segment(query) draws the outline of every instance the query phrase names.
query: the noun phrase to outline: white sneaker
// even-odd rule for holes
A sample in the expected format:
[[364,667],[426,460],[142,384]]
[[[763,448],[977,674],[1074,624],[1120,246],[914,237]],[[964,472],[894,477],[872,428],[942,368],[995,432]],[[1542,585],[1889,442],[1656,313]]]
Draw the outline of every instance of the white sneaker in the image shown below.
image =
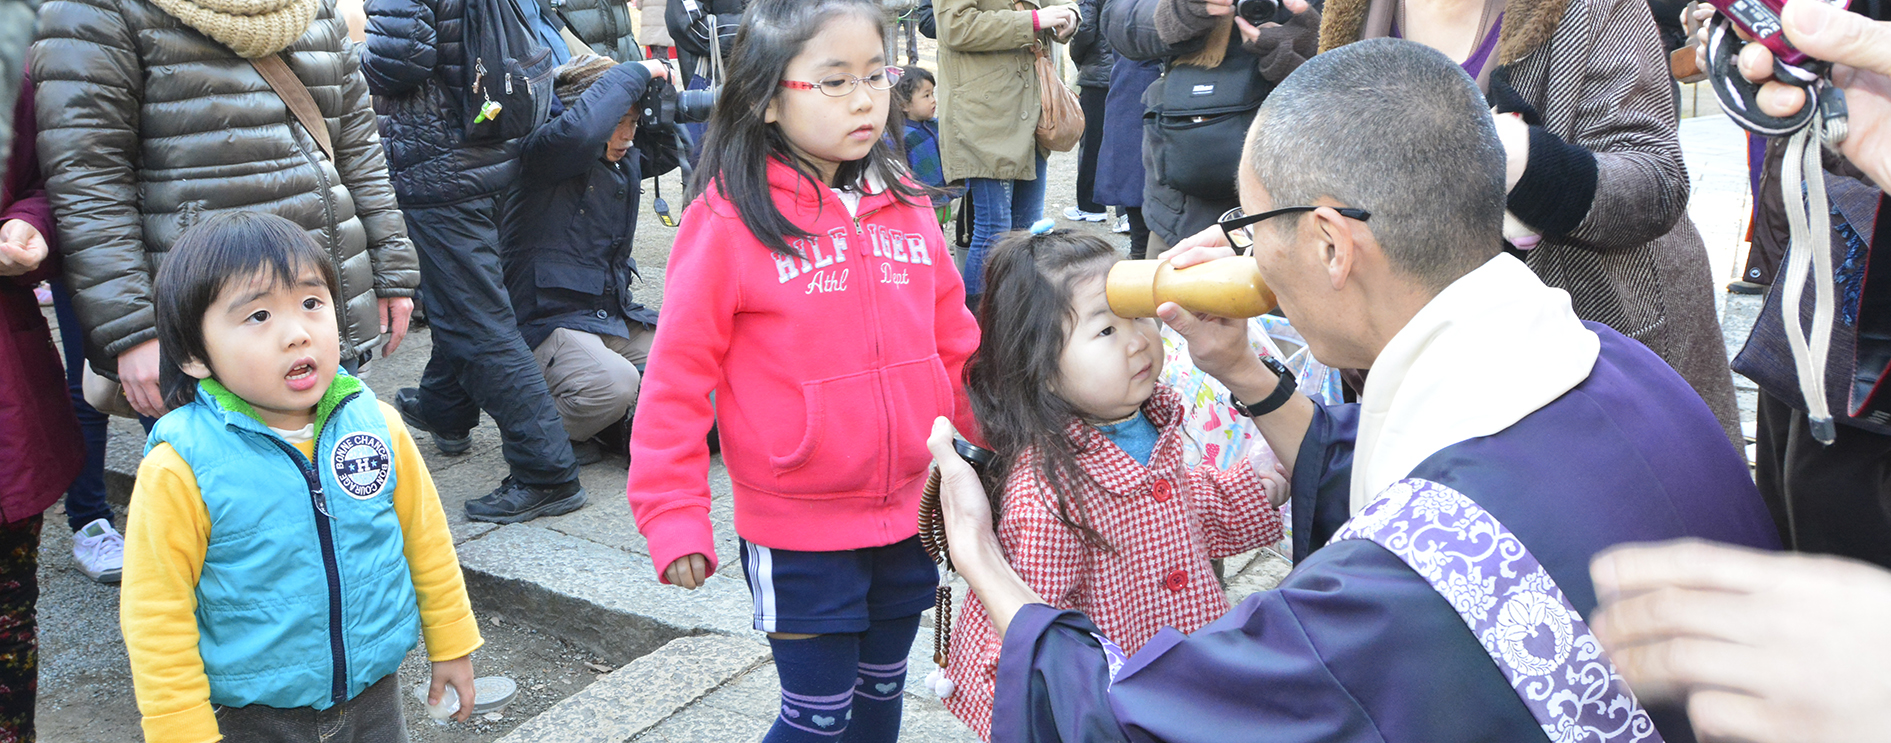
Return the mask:
[[1126,215],[1117,218],[1111,232],[1119,234],[1126,234],[1130,232],[1130,226]]
[[107,519],[101,518],[89,523],[73,535],[73,555],[81,570],[92,580],[102,583],[116,583],[121,580],[123,561],[124,538],[111,525]]
[[1071,221],[1079,221],[1098,222],[1105,221],[1109,216],[1105,213],[1096,213],[1086,212],[1077,207],[1074,206],[1066,208],[1064,212],[1064,219]]

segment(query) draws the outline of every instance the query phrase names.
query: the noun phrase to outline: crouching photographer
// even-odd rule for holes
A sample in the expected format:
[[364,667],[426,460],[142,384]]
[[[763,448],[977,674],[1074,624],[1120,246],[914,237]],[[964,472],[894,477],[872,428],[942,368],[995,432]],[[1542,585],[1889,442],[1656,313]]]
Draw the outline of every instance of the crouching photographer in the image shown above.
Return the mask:
[[642,177],[659,169],[651,152],[639,147],[646,91],[668,90],[668,69],[658,60],[618,64],[604,57],[584,55],[556,69],[553,117],[526,137],[521,144],[521,188],[513,189],[506,222],[505,281],[523,338],[533,350],[580,464],[598,461],[606,451],[625,455],[628,414],[635,402],[657,319],[656,313],[633,300],[630,284],[638,275],[632,252]]
[[1150,256],[1211,226],[1227,211],[1238,207],[1235,180],[1241,145],[1257,110],[1275,85],[1316,53],[1321,13],[1303,0],[1111,0],[1104,6],[1100,29],[1118,55],[1134,60],[1163,60],[1163,75],[1145,91],[1143,217],[1151,233]]

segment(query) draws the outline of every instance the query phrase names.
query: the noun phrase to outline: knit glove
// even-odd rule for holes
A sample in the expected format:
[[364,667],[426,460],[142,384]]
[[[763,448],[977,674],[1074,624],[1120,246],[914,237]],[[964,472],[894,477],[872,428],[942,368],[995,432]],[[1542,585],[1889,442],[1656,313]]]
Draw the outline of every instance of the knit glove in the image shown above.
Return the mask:
[[1205,0],[1159,0],[1155,11],[1155,24],[1159,39],[1165,44],[1173,46],[1201,37],[1210,31],[1220,19],[1208,14]]
[[1307,11],[1295,14],[1285,24],[1259,28],[1257,37],[1251,42],[1244,42],[1244,49],[1260,57],[1258,71],[1268,82],[1278,84],[1308,59],[1317,53],[1321,15],[1318,10],[1310,7]]

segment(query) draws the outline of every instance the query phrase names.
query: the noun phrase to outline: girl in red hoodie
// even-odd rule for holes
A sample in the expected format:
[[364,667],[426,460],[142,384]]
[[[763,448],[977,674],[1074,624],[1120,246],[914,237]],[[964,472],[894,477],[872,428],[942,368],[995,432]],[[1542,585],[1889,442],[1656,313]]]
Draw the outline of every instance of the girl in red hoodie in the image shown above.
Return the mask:
[[661,581],[696,589],[715,572],[706,434],[718,422],[756,629],[768,633],[781,681],[782,706],[766,741],[890,741],[897,739],[907,655],[922,611],[931,605],[938,574],[916,538],[917,505],[931,458],[924,444],[934,417],[944,415],[973,431],[959,380],[979,336],[925,189],[913,183],[882,137],[897,71],[886,67],[880,6],[870,0],[764,0],[749,4],[691,190],[701,194],[686,211],[669,260],[664,304],[634,422],[628,497]]

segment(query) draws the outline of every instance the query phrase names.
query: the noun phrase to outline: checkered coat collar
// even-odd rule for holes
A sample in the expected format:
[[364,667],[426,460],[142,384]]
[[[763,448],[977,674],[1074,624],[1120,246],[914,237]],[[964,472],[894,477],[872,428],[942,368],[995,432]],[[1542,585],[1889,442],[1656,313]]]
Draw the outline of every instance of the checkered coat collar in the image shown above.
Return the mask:
[[[1180,437],[1184,408],[1181,394],[1167,385],[1158,384],[1154,394],[1143,404],[1141,411],[1158,430],[1158,438],[1147,465],[1139,464],[1093,425],[1080,419],[1071,421],[1065,432],[1077,446],[1077,463],[1084,472],[1089,473],[1102,492],[1114,495],[1126,495],[1139,492],[1146,487],[1152,472],[1178,472],[1184,463]],[[1035,457],[1027,454],[1027,461],[1020,463],[1020,470],[1035,472]],[[1110,488],[1109,484],[1128,485],[1127,489]]]

